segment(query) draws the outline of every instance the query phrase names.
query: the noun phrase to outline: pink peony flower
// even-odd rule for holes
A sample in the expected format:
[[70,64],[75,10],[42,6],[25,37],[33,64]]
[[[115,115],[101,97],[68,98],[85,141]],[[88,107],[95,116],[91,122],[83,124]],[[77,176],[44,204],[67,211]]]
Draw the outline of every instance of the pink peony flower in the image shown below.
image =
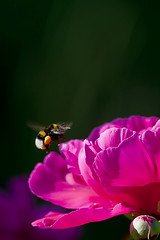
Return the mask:
[[[79,239],[82,234],[82,229],[78,228],[67,229],[61,230],[49,231],[45,229],[36,229],[32,227],[30,223],[33,219],[41,217],[49,211],[49,206],[45,204],[42,208],[34,204],[33,197],[28,187],[27,178],[23,177],[16,177],[10,181],[8,185],[8,191],[3,191],[5,190],[0,189],[0,239],[3,240],[56,240],[63,239],[70,240]],[[58,208],[52,205],[52,207],[55,211]]]
[[32,225],[42,228],[68,228],[77,226],[91,222],[101,221],[113,217],[117,215],[135,212],[140,214],[145,213],[160,217],[160,122],[158,118],[154,117],[148,117],[132,116],[127,119],[117,119],[110,123],[107,123],[93,130],[88,139],[82,140],[72,140],[59,146],[61,155],[53,152],[46,156],[44,163],[38,163],[31,175],[29,181],[31,191],[39,197],[54,204],[56,204],[65,208],[74,209],[69,213],[64,214],[60,213],[50,212],[42,218],[33,222]]

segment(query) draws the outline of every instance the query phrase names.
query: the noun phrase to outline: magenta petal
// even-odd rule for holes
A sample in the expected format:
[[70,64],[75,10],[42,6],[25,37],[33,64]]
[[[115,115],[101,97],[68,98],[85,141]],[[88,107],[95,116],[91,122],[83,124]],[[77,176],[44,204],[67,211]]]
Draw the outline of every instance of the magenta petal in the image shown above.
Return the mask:
[[130,130],[138,132],[140,132],[145,129],[150,128],[151,128],[155,125],[158,120],[158,118],[156,117],[151,117],[135,116],[131,116],[128,118],[119,118],[113,121],[112,124],[116,127],[120,127],[120,128],[124,127],[129,129]]
[[132,116],[128,118],[126,125],[127,128],[137,132],[139,132],[143,130],[148,128],[152,128],[156,123],[158,120],[158,118],[154,117],[150,117],[136,116]]
[[154,128],[143,133],[142,136],[142,141],[150,157],[155,165],[157,172],[157,178],[160,179],[160,121],[158,121]]
[[60,150],[62,155],[65,157],[67,166],[70,172],[71,172],[77,175],[80,175],[80,172],[78,164],[78,159],[80,151],[83,146],[83,141],[81,140],[72,140],[66,143],[62,143],[60,146]]
[[119,128],[123,128],[123,127],[133,131],[139,132],[143,130],[148,128],[152,128],[156,123],[158,120],[158,118],[154,117],[150,117],[136,116],[132,116],[128,118],[118,118],[113,121],[112,122],[103,124],[103,125],[96,128],[92,131],[88,139],[91,141],[95,141],[100,135],[102,133],[106,130],[113,127]]
[[119,119],[115,119],[114,121],[107,123],[104,124],[96,128],[95,127],[89,136],[88,139],[89,140],[94,142],[102,133],[108,129],[115,127],[117,128],[126,127],[127,119],[128,118],[117,118]]
[[103,188],[99,182],[99,180],[96,174],[96,173],[93,168],[93,163],[95,159],[97,153],[96,152],[93,145],[88,141],[86,139],[84,142],[84,147],[81,152],[79,159],[79,167],[82,175],[86,183],[99,195],[103,197],[106,197],[107,195]]
[[[67,170],[63,167],[63,159],[59,154],[53,153],[45,158],[44,164],[40,163],[36,166],[30,177],[29,181],[29,185],[32,192],[39,197],[45,200],[61,206],[67,208],[73,209],[81,207],[85,207],[91,204],[91,202],[97,200],[97,195],[91,188],[84,184],[80,184],[75,181],[71,173],[66,174]],[[57,167],[55,165],[57,161]]]
[[142,141],[145,147],[152,157],[154,157],[159,151],[160,153],[160,128],[157,128],[156,131],[149,131],[149,130],[144,132],[142,135]]
[[95,144],[97,145],[103,150],[107,149],[109,147],[116,147],[123,141],[133,135],[133,131],[129,130],[125,128],[111,128],[109,129],[108,129],[102,133],[101,133],[100,137],[96,140]]
[[65,176],[67,172],[67,168],[66,168],[64,159],[59,155],[55,153],[49,153],[51,154],[47,155],[44,161],[44,164],[40,163],[38,163],[33,171],[30,176],[29,183],[30,188],[32,192],[41,197],[42,196],[47,192],[52,192],[54,189],[54,185],[53,183],[58,180],[65,180]]
[[103,186],[107,189],[111,188],[113,186],[121,187],[130,186],[142,186],[150,183],[156,181],[156,170],[154,164],[148,155],[144,147],[137,134],[136,134],[125,141],[116,148],[109,148],[106,150],[100,152],[97,156],[94,164],[96,172]]
[[61,156],[58,154],[54,152],[52,152],[46,156],[44,160],[44,164],[45,166],[50,172],[54,177],[56,179],[64,179],[66,174],[68,171],[66,166],[65,159]]
[[78,184],[76,185],[71,185],[65,182],[57,182],[54,184],[55,188],[53,192],[45,193],[42,198],[55,204],[66,208],[74,209],[82,207],[87,207],[92,203],[96,201],[100,201],[98,196],[97,195],[92,189],[87,186]]
[[[101,135],[99,134],[109,128],[110,125],[107,123],[103,125],[95,128],[93,129],[88,138],[88,140],[93,141],[93,142]],[[104,130],[101,129],[105,128],[104,129]]]
[[120,203],[115,205],[116,204],[110,203],[110,206],[107,208],[101,206],[95,205],[90,206],[92,207],[86,208],[81,208],[75,211],[73,211],[69,213],[62,214],[62,213],[51,212],[44,217],[44,218],[37,220],[31,224],[34,226],[37,226],[41,228],[62,229],[74,227],[89,223],[90,222],[95,222],[105,220],[109,218],[113,217],[117,215],[129,213],[133,211],[133,209]]

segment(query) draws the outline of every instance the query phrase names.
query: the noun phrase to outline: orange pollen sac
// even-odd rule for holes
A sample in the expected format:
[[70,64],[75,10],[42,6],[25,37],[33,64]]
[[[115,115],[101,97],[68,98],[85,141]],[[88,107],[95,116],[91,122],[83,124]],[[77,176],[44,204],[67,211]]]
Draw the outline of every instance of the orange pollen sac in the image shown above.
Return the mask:
[[44,145],[41,149],[41,150],[45,150],[46,148]]
[[52,141],[50,136],[46,136],[44,140],[44,144],[47,145],[51,143],[51,141]]

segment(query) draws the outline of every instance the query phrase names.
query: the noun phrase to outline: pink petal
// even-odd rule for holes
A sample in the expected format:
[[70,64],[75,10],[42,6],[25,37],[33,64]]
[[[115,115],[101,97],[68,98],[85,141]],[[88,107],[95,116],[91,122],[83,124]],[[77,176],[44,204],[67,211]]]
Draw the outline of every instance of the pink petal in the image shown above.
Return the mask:
[[152,131],[154,131],[158,128],[160,127],[160,121],[159,119],[153,127],[152,126]]
[[151,117],[135,116],[131,116],[130,118],[129,116],[127,123],[126,121],[126,126],[127,128],[137,132],[139,132],[143,130],[154,126],[158,120],[159,119],[155,117]]
[[108,129],[102,133],[101,133],[100,137],[96,140],[95,145],[97,145],[103,150],[107,149],[109,147],[116,147],[123,141],[133,135],[133,131],[129,130],[125,128],[111,128],[109,129]]
[[120,118],[116,119],[113,121],[109,123],[105,123],[105,124],[94,129],[89,136],[88,140],[89,139],[91,141],[95,141],[100,135],[102,133],[106,130],[113,127],[119,128],[123,128],[124,127],[129,129],[130,130],[134,131],[139,132],[143,130],[154,126],[159,119],[155,117],[146,117],[136,116],[132,116],[128,118]]
[[44,161],[44,165],[43,163],[38,163],[33,171],[30,176],[29,183],[30,188],[32,192],[41,197],[44,193],[53,191],[54,187],[54,185],[53,183],[58,180],[65,180],[65,176],[67,172],[67,169],[65,165],[65,160],[58,154],[53,152],[51,153],[45,157]]
[[66,143],[61,144],[60,146],[60,150],[61,154],[65,157],[67,166],[70,172],[71,172],[77,175],[80,175],[80,172],[78,164],[78,159],[80,151],[83,146],[83,141],[81,140],[72,140]]
[[87,186],[82,185],[78,184],[74,185],[70,185],[66,182],[56,182],[54,185],[54,191],[48,193],[46,192],[42,197],[43,199],[51,202],[55,204],[63,207],[66,208],[74,209],[82,207],[87,207],[92,203],[96,201],[100,201],[99,197],[98,196],[92,189]]
[[62,213],[51,212],[48,214],[43,218],[36,221],[32,223],[33,226],[37,226],[41,228],[62,229],[74,227],[89,223],[90,222],[95,222],[104,220],[113,217],[117,215],[124,214],[134,211],[133,209],[120,203],[118,204],[109,203],[111,204],[106,208],[101,206],[95,205],[93,205],[88,208],[81,208],[75,211],[73,211],[69,213],[62,214]]
[[103,185],[108,192],[109,188],[112,192],[112,187],[141,186],[156,181],[156,171],[155,166],[150,158],[147,153],[144,147],[137,134],[134,135],[126,140],[116,148],[109,148],[106,150],[100,152],[97,156],[94,164],[97,175],[98,175],[102,185]]
[[156,125],[151,130],[145,131],[142,135],[142,141],[150,157],[155,165],[157,173],[157,179],[159,179],[160,181],[160,121],[158,121]]
[[107,195],[100,183],[95,171],[94,172],[93,163],[95,158],[97,154],[97,153],[94,147],[89,141],[85,140],[84,143],[85,144],[84,147],[81,151],[81,153],[79,157],[79,167],[82,175],[85,181],[96,193],[102,197],[107,197]]
[[[93,129],[88,138],[88,140],[93,141],[94,142],[98,137],[99,139],[100,134],[107,129],[110,128],[110,125],[107,123],[103,125],[95,128]],[[104,131],[103,129],[104,127]]]
[[[72,175],[71,173],[66,174],[65,171],[61,171],[63,168],[63,159],[59,154],[52,153],[46,158],[43,164],[42,163],[38,163],[31,175],[29,181],[29,185],[32,192],[39,197],[45,200],[61,206],[63,207],[72,209],[87,206],[97,199],[97,195],[91,188],[84,184],[80,184],[76,182],[74,178],[68,175]],[[56,165],[57,162],[57,167]]]
[[44,164],[48,170],[49,170],[51,174],[53,174],[55,179],[65,179],[65,176],[68,171],[66,165],[65,159],[61,156],[58,154],[54,152],[52,152],[46,156],[44,160]]
[[112,187],[112,191],[114,188],[114,194],[111,195],[113,200],[116,201],[122,202],[124,201],[135,208],[140,210],[136,211],[142,214],[150,214],[158,217],[159,219],[160,215],[160,193],[159,188],[160,190],[160,184],[159,182],[155,183],[154,182],[144,186],[128,187]]
[[93,141],[94,142],[102,133],[108,129],[115,127],[118,128],[126,127],[127,123],[127,118],[118,118],[113,121],[108,123],[106,123],[94,129],[93,130],[89,136],[88,139],[89,141]]
[[129,188],[124,191],[124,197],[125,201],[126,201],[133,206],[140,209],[145,213],[160,217],[160,193],[159,188],[160,190],[160,184],[159,182],[155,183],[154,182],[152,183],[141,187]]

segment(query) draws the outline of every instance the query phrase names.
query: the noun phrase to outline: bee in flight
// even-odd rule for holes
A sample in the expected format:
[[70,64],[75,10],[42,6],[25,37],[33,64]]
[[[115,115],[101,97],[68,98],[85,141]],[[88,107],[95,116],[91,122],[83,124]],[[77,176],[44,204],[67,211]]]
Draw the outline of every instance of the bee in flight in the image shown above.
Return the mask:
[[67,130],[71,128],[72,123],[63,123],[61,124],[52,124],[46,127],[34,126],[33,124],[29,124],[31,128],[33,128],[35,130],[40,130],[36,137],[35,142],[36,147],[39,149],[45,150],[46,149],[48,154],[50,151],[50,146],[53,141],[56,142],[61,142],[64,138],[65,140],[64,134],[66,131]]

